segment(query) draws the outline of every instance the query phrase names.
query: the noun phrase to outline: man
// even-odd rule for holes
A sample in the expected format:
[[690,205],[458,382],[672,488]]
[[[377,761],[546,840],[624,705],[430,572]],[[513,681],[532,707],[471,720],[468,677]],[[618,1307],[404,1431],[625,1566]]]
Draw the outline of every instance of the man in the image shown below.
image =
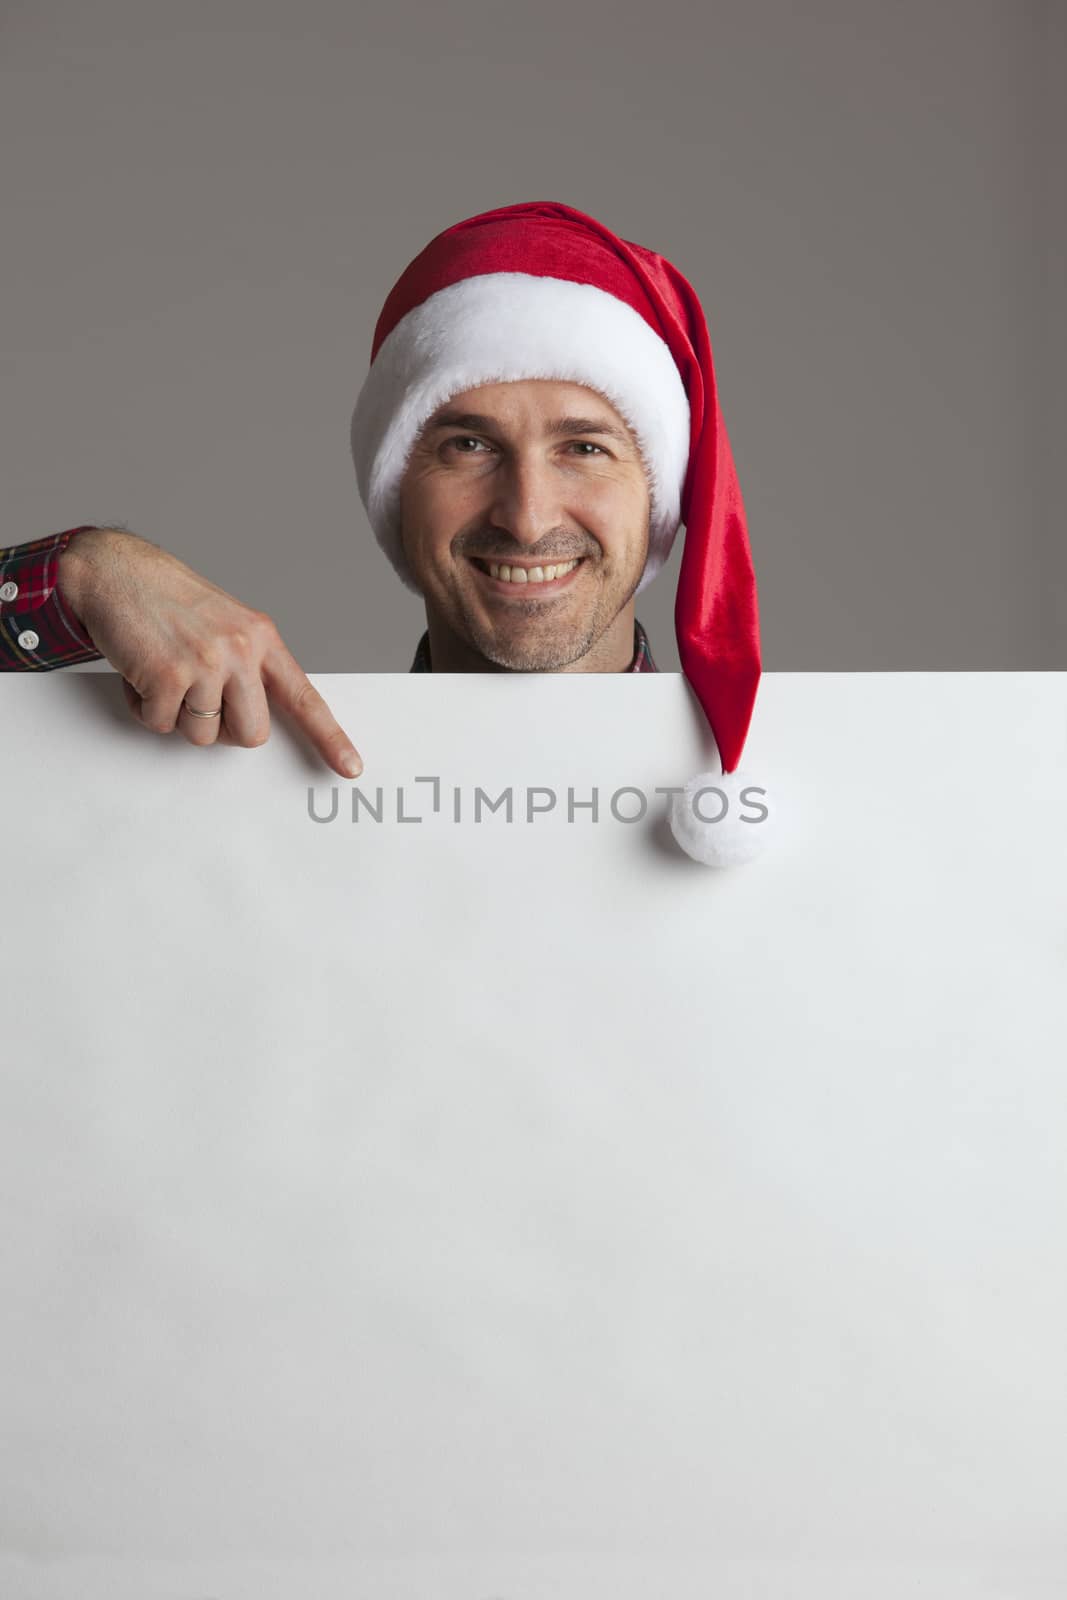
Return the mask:
[[[743,507],[716,395],[710,343],[696,293],[672,264],[565,204],[538,201],[482,213],[438,234],[405,270],[390,293],[375,330],[370,367],[352,417],[352,446],[360,492],[376,537],[403,582],[424,599],[427,622],[411,671],[656,671],[633,598],[659,572],[682,521],[687,528],[675,613],[682,664],[715,732],[724,772],[733,771],[742,750],[760,674],[756,596]],[[268,737],[270,703],[291,713],[335,772],[357,777],[363,765],[351,742],[288,650],[273,622],[126,529],[81,528],[0,553],[0,668],[45,669],[104,655],[121,674],[133,715],[154,732],[180,731],[190,742],[259,745]]]

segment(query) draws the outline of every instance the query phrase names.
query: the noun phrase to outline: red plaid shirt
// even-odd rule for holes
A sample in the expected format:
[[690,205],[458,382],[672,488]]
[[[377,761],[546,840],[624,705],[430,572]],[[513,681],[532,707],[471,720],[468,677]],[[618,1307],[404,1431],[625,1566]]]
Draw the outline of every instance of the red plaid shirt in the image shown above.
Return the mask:
[[[93,525],[83,525],[24,544],[0,549],[0,670],[50,670],[86,661],[102,659],[102,655],[63,600],[57,584],[58,558],[73,536]],[[657,671],[644,628],[635,617],[633,658],[627,670],[631,672]],[[420,638],[410,672],[432,671],[428,630]]]
[[13,547],[0,548],[0,670],[49,670],[103,657],[63,600],[57,584],[58,559],[73,535],[90,527],[84,525]]

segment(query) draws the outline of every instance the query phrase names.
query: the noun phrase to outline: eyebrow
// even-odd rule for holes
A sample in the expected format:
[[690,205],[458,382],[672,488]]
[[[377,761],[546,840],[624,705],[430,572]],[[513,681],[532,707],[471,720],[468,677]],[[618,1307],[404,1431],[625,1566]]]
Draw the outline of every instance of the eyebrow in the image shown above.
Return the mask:
[[[578,434],[594,434],[615,439],[623,444],[632,445],[633,441],[630,434],[605,419],[577,416],[569,416],[556,419],[546,425],[545,432],[548,436],[568,436]],[[426,433],[448,427],[453,427],[488,433],[496,432],[498,425],[493,418],[480,414],[446,410],[435,415],[426,426]]]

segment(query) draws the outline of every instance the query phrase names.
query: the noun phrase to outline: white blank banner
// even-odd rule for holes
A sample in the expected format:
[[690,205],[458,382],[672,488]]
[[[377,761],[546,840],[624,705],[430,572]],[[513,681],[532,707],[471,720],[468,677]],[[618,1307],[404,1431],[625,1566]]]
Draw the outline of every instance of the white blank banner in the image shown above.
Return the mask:
[[[766,675],[743,767],[769,793],[776,838],[755,864],[716,873],[677,852],[655,790],[715,764],[696,703],[680,675],[337,675],[314,679],[366,760],[358,785],[335,778],[280,724],[261,750],[197,749],[134,726],[111,672],[2,677],[4,1021],[0,1103],[0,1591],[1,1600],[549,1600],[1060,1600],[1067,1590],[1066,935],[1067,676],[1060,674]],[[648,796],[645,820],[621,822],[608,804],[623,786]],[[495,799],[510,785],[515,809],[473,815],[476,788]],[[525,820],[526,791],[553,790],[558,804]]]

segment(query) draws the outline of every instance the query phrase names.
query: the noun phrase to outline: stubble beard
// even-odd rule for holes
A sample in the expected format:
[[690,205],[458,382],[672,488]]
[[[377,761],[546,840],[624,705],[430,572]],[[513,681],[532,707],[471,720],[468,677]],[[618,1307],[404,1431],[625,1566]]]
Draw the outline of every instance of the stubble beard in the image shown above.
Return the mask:
[[[556,671],[580,659],[591,649],[596,640],[596,618],[582,619],[577,630],[562,637],[558,634],[539,641],[519,637],[511,641],[485,631],[477,619],[461,601],[460,610],[464,632],[472,647],[487,660],[504,669],[519,672]],[[523,602],[519,600],[510,604],[520,616],[537,616],[545,604],[539,601]]]

